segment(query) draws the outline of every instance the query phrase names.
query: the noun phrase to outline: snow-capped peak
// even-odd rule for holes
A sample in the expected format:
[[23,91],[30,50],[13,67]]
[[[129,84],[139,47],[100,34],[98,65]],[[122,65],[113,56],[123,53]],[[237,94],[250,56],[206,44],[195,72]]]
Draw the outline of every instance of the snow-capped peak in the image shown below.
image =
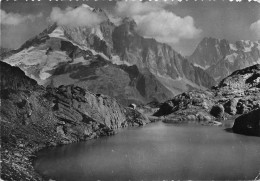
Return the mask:
[[95,9],[86,4],[82,4],[82,7],[90,9],[92,11]]
[[229,45],[231,50],[237,51],[238,50],[235,44],[231,44],[231,42]]
[[64,38],[65,37],[64,32],[64,31],[61,27],[57,27],[56,29],[49,34],[48,33],[49,37]]

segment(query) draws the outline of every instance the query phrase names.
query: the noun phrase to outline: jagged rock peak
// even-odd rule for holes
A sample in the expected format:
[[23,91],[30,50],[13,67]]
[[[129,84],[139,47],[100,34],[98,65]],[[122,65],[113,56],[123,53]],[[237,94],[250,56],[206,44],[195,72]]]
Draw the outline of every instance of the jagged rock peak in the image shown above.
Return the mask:
[[82,4],[82,7],[87,8],[91,9],[89,10],[93,10],[95,9],[86,4]]
[[129,28],[129,30],[133,32],[134,31],[136,30],[137,25],[134,19],[127,17],[122,20],[122,25]]

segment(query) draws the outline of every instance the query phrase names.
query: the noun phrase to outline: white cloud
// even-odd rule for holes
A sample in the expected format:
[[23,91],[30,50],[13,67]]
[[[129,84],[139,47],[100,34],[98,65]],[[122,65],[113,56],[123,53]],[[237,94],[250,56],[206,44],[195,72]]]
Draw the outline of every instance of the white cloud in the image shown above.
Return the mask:
[[135,16],[134,18],[138,25],[137,27],[137,31],[141,34],[146,37],[154,38],[158,41],[166,43],[178,43],[180,39],[190,39],[197,38],[201,32],[201,30],[196,28],[194,25],[194,21],[192,17],[188,16],[182,18],[170,12],[168,12],[164,10],[163,10],[159,12],[152,12],[146,15],[142,16]]
[[137,15],[144,15],[153,11],[157,11],[161,9],[161,5],[156,6],[155,3],[151,2],[132,1],[131,1],[118,1],[116,5],[116,13],[121,17],[131,17]]
[[106,14],[108,17],[108,18],[111,22],[117,26],[119,26],[121,23],[121,18],[117,16],[116,16],[110,12],[106,10],[104,10]]
[[39,18],[43,16],[43,15],[44,14],[40,13],[36,15],[30,15],[32,14],[27,15],[23,15],[16,13],[11,13],[13,12],[7,13],[3,10],[0,9],[0,16],[1,14],[0,21],[1,19],[0,24],[5,25],[17,25],[22,23],[26,21],[33,21],[37,18]]
[[139,1],[121,1],[117,3],[116,8],[116,12],[119,16],[124,17],[132,17],[136,21],[137,25],[137,30],[142,36],[156,39],[157,41],[170,44],[174,44],[178,43],[182,39],[194,39],[198,38],[202,30],[195,27],[193,18],[190,16],[183,17],[183,18],[176,15],[172,12],[164,10],[172,1],[152,1],[154,2],[147,1],[143,3]]
[[260,18],[259,20],[255,22],[250,25],[250,30],[257,35],[257,38],[260,38]]
[[55,7],[53,8],[51,13],[50,16],[51,21],[58,23],[60,25],[73,26],[71,27],[85,26],[92,27],[99,24],[106,19],[104,17],[98,13],[92,12],[92,9],[86,5],[83,5],[76,8],[73,8],[69,7],[64,10],[59,9],[61,8]]
[[116,5],[116,12],[118,16],[123,17],[131,17],[137,15],[143,15],[148,14],[148,13],[162,10],[165,6],[168,6],[177,4],[178,2],[177,0],[173,1],[158,0],[156,1],[148,1],[144,2],[138,1],[131,0],[133,1],[118,1]]

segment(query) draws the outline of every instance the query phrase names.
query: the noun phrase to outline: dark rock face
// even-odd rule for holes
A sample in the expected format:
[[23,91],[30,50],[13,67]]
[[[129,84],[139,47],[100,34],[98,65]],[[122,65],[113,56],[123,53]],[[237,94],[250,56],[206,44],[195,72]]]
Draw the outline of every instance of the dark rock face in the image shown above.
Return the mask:
[[234,123],[233,128],[232,128],[234,132],[242,134],[253,135],[260,136],[260,109],[255,109],[257,110],[252,111],[237,118]]
[[[27,77],[23,71],[22,71],[17,67],[12,67],[8,64],[4,62],[0,62],[0,66],[1,86],[1,91],[3,91],[6,89],[10,89],[15,90],[19,89],[20,90],[27,90],[31,88],[33,89],[34,88],[38,87],[37,82],[34,80]],[[3,95],[4,92],[0,93]]]
[[141,126],[150,122],[147,117],[136,110],[124,107],[114,99],[100,94],[94,94],[78,86],[69,85],[56,88],[49,86],[47,90],[43,87],[37,85],[36,81],[26,77],[23,71],[16,67],[13,67],[3,62],[0,62],[1,68],[0,77],[1,75],[1,105],[0,117],[1,127],[1,178],[5,180],[42,180],[34,171],[29,159],[35,151],[47,146],[53,146],[91,139],[103,136],[113,135],[118,128],[130,126]]

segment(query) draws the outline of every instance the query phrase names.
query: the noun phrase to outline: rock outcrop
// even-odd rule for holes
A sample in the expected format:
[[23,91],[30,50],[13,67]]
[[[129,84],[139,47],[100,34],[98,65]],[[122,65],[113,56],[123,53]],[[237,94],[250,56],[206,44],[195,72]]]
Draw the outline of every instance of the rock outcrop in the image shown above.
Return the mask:
[[174,98],[168,101],[167,101],[161,105],[159,110],[154,114],[154,116],[163,117],[164,121],[164,122],[171,123],[179,123],[190,122],[190,121],[194,122],[199,122],[203,124],[213,124],[214,116],[210,114],[210,111],[215,103],[212,92],[206,91],[189,91],[191,92],[186,92],[174,97]]
[[30,158],[33,156],[34,152],[44,147],[70,143],[75,142],[82,141],[103,136],[107,136],[115,134],[118,128],[130,126],[141,126],[150,122],[147,117],[136,110],[122,106],[113,98],[99,94],[92,93],[78,86],[71,85],[54,88],[49,86],[47,90],[42,86],[37,85],[36,81],[29,78],[19,68],[11,66],[3,62],[0,62],[1,70],[0,74],[1,80],[1,110],[0,114],[1,122],[1,178],[5,180],[42,180],[33,170]]
[[233,129],[234,132],[244,134],[258,136],[260,136],[260,109],[256,109],[246,114],[244,114],[238,117],[235,121],[232,129]]
[[212,87],[212,89],[207,91],[200,91],[196,90],[180,94],[176,96],[172,99],[165,102],[160,106],[160,109],[153,115],[164,118],[166,122],[188,122],[192,120],[196,120],[196,122],[201,122],[201,120],[204,120],[203,124],[210,124],[214,121],[221,121],[225,119],[234,119],[238,116],[260,108],[260,92],[259,85],[260,77],[259,73],[260,69],[260,64],[236,71],[226,78],[221,81],[217,86]]

